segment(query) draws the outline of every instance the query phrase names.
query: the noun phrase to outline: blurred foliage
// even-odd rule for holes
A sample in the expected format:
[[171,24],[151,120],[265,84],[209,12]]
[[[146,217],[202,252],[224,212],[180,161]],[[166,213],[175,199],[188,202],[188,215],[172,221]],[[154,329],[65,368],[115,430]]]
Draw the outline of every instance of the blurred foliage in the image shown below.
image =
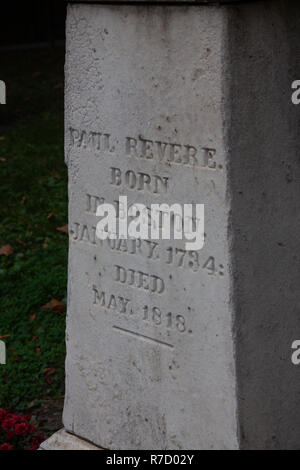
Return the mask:
[[53,299],[66,302],[68,236],[56,229],[67,224],[67,172],[64,164],[63,147],[63,75],[64,49],[42,49],[37,50],[1,52],[0,79],[5,81],[7,86],[7,104],[0,107],[0,248],[9,244],[12,254],[0,256],[0,335],[7,346],[7,365],[0,367],[0,406],[21,411],[38,404],[46,398],[54,398],[63,395],[65,346],[65,313],[42,307]]

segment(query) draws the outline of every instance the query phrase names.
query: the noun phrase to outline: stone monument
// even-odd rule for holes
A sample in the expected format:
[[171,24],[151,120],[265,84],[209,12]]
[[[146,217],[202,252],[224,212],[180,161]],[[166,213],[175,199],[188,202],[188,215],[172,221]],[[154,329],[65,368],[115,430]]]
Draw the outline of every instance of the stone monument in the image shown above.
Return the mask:
[[[292,341],[300,336],[300,216],[300,166],[299,109],[291,104],[291,84],[300,74],[300,6],[298,1],[203,2],[191,1],[129,2],[72,2],[68,9],[66,75],[66,160],[69,170],[69,225],[70,235],[65,409],[63,418],[65,430],[45,444],[44,448],[165,449],[291,449],[300,448],[300,375],[290,361]],[[129,203],[197,203],[205,205],[205,244],[201,251],[186,251],[181,240],[99,240],[96,235],[97,207],[102,203],[113,203],[117,208],[119,195],[127,196]]]

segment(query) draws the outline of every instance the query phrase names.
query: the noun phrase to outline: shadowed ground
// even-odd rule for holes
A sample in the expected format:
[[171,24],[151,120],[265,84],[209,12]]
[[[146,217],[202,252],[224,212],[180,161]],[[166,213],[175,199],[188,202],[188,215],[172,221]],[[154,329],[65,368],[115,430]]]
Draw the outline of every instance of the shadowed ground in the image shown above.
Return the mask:
[[56,230],[67,225],[67,175],[63,155],[63,81],[64,49],[60,48],[22,51],[1,52],[1,79],[7,84],[7,104],[0,107],[0,221],[0,288],[0,335],[7,345],[7,366],[0,366],[0,407],[34,414],[39,427],[47,434],[60,427],[60,414],[62,398],[64,391],[64,369],[65,347],[64,342],[67,265],[67,233]]

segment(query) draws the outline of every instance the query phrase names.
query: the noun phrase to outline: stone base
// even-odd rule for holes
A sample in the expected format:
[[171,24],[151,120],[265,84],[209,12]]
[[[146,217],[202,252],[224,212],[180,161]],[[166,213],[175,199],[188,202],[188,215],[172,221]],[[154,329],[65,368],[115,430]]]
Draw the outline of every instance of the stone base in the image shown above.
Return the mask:
[[56,433],[47,440],[40,445],[40,450],[45,450],[50,451],[54,450],[56,451],[73,450],[101,450],[101,449],[86,441],[74,435],[70,434],[63,429]]

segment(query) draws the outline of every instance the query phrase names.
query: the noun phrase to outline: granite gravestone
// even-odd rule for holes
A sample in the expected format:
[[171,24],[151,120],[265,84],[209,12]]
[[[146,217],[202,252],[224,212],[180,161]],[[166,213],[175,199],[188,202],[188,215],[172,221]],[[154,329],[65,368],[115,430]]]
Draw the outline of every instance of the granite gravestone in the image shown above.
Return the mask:
[[[160,4],[118,5],[73,4],[69,6],[67,26],[66,99],[66,158],[69,169],[70,229],[69,282],[66,373],[67,381],[64,421],[66,431],[105,449],[188,449],[299,448],[300,410],[298,404],[300,382],[290,359],[290,345],[300,331],[299,312],[300,294],[298,279],[300,265],[299,208],[300,185],[298,114],[290,99],[290,85],[298,71],[300,7],[296,2],[263,1],[218,5],[177,5]],[[97,206],[105,201],[117,205],[120,194],[128,197],[128,203],[197,203],[205,205],[205,245],[201,251],[185,251],[183,242],[172,240],[100,241],[96,236]]]

